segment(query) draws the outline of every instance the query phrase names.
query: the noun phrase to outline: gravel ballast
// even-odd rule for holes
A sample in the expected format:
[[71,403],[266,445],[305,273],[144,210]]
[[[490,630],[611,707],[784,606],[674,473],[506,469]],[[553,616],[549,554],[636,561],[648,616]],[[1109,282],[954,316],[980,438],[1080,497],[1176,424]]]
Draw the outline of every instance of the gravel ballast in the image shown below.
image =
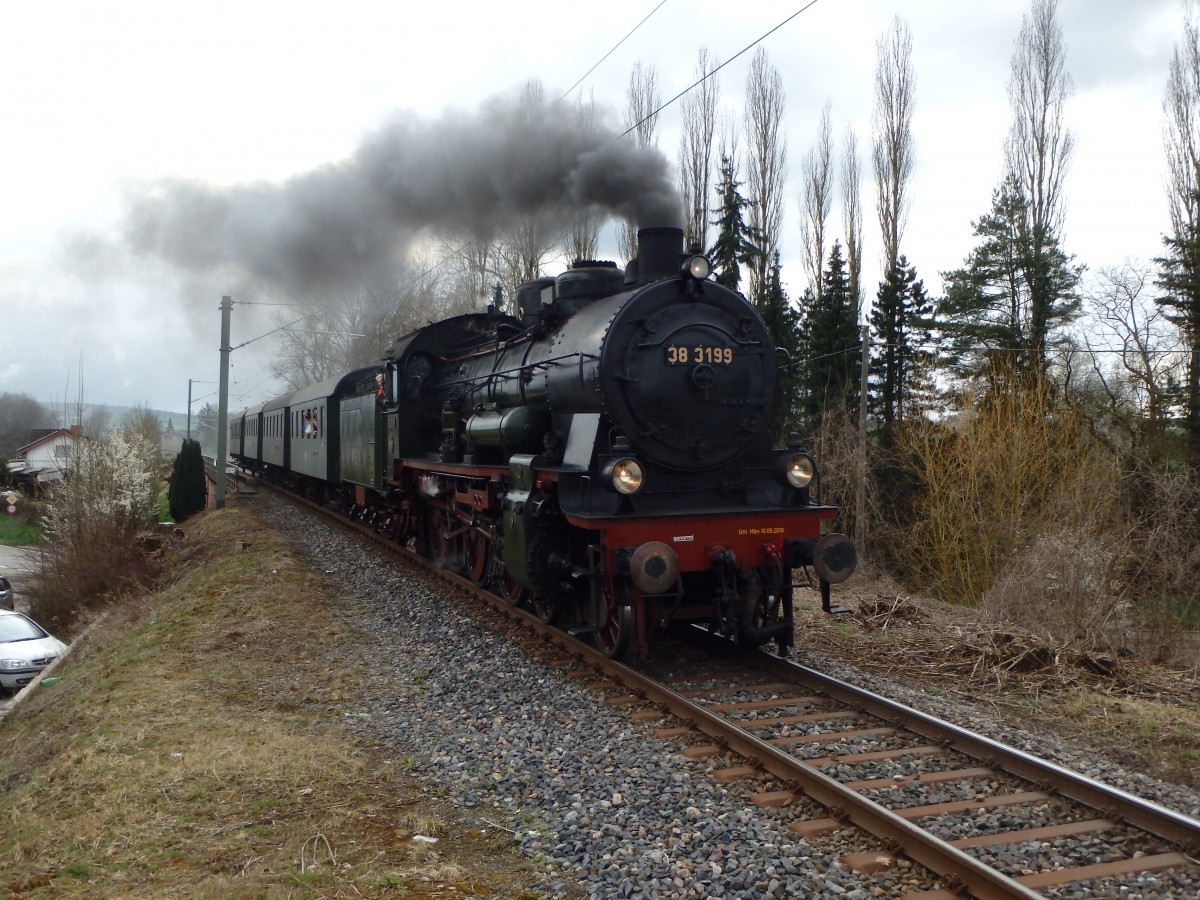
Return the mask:
[[[284,535],[352,601],[346,607],[349,624],[363,635],[355,663],[362,671],[363,694],[345,703],[345,716],[355,731],[391,745],[431,793],[444,794],[484,826],[511,831],[521,851],[545,863],[546,878],[530,888],[550,897],[825,897],[849,900],[890,897],[931,886],[930,875],[905,861],[863,880],[838,861],[845,853],[877,848],[871,838],[852,828],[803,841],[786,829],[790,820],[826,814],[804,802],[785,809],[759,810],[748,798],[761,785],[719,783],[709,773],[737,761],[730,759],[689,760],[677,752],[682,744],[655,740],[649,727],[631,723],[626,712],[605,706],[602,695],[529,656],[523,649],[469,617],[443,587],[345,536],[280,499],[264,493],[256,501],[257,512]],[[802,652],[802,661],[830,673],[1193,815],[1200,812],[1198,792],[1154,782],[1100,759],[1012,729],[963,704],[925,696]],[[1163,876],[1145,879],[1146,890],[1113,893],[1125,897],[1191,897]],[[1065,897],[1088,896],[1075,886],[1052,895]]]

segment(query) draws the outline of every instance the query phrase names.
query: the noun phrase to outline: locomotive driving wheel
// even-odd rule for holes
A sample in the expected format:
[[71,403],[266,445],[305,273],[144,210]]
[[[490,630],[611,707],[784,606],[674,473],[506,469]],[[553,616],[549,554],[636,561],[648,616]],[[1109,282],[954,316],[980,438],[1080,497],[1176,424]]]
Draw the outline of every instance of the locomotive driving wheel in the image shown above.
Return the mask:
[[466,577],[476,585],[482,586],[488,579],[491,566],[491,551],[492,543],[487,534],[481,529],[477,527],[470,527],[464,536],[464,548]]
[[456,572],[461,572],[463,564],[463,558],[462,535],[450,536],[450,523],[444,514],[435,513],[430,529],[430,549],[432,558],[439,567]]
[[537,592],[528,597],[528,605],[530,612],[544,624],[551,624],[555,621],[558,607],[557,599],[542,592]]
[[636,618],[632,606],[619,604],[614,597],[611,588],[605,587],[604,592],[605,610],[604,617],[594,634],[593,639],[598,650],[608,658],[615,659],[624,657],[635,643]]
[[501,571],[495,581],[497,593],[513,606],[520,605],[525,599],[528,592],[525,586],[512,577],[507,568],[501,567]]

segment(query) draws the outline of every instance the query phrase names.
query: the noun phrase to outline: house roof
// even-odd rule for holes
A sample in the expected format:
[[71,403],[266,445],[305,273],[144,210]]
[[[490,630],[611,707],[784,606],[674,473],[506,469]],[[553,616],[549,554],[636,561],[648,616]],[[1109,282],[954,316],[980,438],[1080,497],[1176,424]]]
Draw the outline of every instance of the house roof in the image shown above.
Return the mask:
[[39,431],[45,432],[26,445],[17,449],[14,453],[18,456],[24,455],[34,448],[50,442],[59,436],[73,438],[82,436],[82,427],[73,425],[70,429],[55,429],[51,430],[41,429],[35,430],[35,434]]

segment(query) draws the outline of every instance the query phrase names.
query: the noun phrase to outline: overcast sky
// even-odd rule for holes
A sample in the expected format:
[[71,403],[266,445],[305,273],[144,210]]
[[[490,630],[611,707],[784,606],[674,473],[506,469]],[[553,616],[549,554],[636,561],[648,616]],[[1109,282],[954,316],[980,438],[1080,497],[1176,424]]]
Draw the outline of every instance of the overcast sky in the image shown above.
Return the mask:
[[[273,0],[194,3],[48,0],[2,7],[0,192],[5,213],[0,218],[0,392],[19,392],[59,404],[83,391],[86,402],[186,410],[188,382],[217,380],[220,299],[231,283],[181,274],[160,261],[116,255],[131,199],[168,178],[218,188],[268,187],[344,160],[396,113],[436,119],[450,112],[477,114],[530,79],[541,79],[552,99],[564,92],[658,4],[658,0],[612,0],[600,6],[544,0],[428,4],[344,1],[338,4]],[[826,99],[831,100],[836,145],[848,124],[857,131],[865,164],[869,146],[876,39],[898,13],[911,26],[916,77],[912,209],[901,247],[934,293],[942,287],[937,273],[958,267],[974,243],[970,224],[986,211],[1001,174],[1002,146],[1010,118],[1006,91],[1012,48],[1029,0],[965,3],[960,0],[821,0],[762,42],[784,83],[790,180],[785,211],[782,270],[794,297],[801,292],[797,174]],[[1166,226],[1161,105],[1170,54],[1183,20],[1177,0],[1061,0],[1060,11],[1075,94],[1067,110],[1077,147],[1066,185],[1068,211],[1063,246],[1091,269],[1158,255]],[[690,84],[699,46],[725,60],[802,7],[804,2],[669,0],[582,83],[619,126],[630,69],[638,61],[656,66],[664,100]],[[271,337],[233,353],[233,407],[276,394],[268,372]],[[864,172],[867,292],[879,279],[879,245],[869,173]],[[720,72],[722,105],[740,116],[749,52]],[[272,329],[264,308],[235,307],[231,344],[238,345]],[[678,154],[678,106],[659,119],[659,147],[673,165]],[[216,385],[196,384],[196,398],[212,393]],[[840,210],[830,224],[840,234]]]

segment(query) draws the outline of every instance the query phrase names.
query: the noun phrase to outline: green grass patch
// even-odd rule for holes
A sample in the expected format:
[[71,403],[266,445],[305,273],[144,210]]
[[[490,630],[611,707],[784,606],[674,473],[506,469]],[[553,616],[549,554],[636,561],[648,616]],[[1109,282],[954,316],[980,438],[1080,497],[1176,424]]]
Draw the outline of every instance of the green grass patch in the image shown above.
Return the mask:
[[38,525],[26,522],[18,516],[8,515],[0,509],[0,544],[15,545],[26,545],[36,543],[42,537],[42,528]]

